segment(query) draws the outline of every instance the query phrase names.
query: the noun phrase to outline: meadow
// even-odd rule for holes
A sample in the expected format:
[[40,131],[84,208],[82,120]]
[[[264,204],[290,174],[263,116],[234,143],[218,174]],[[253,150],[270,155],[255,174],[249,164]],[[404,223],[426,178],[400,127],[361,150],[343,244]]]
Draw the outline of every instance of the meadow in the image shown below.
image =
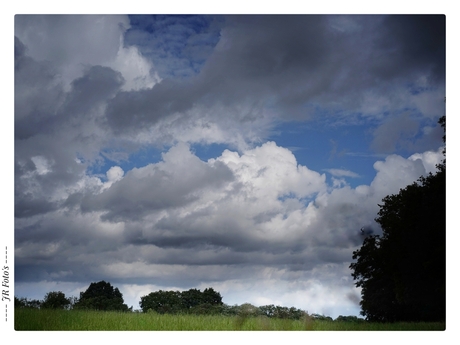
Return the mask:
[[402,323],[383,323],[328,321],[313,320],[308,317],[299,320],[295,320],[261,317],[210,315],[181,315],[146,313],[131,313],[79,310],[63,310],[20,308],[15,308],[15,331],[25,330],[66,331],[92,331],[96,330],[105,331],[423,331],[427,330],[440,331],[445,330],[445,323]]

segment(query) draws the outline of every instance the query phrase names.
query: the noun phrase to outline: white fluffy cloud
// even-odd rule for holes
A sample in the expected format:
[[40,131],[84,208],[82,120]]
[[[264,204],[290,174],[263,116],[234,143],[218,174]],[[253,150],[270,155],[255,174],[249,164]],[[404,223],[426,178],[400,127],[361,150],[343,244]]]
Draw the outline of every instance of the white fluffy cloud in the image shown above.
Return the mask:
[[113,182],[111,183],[118,181],[123,177],[124,173],[123,169],[117,166],[114,166],[109,169],[106,174],[107,176],[108,181]]

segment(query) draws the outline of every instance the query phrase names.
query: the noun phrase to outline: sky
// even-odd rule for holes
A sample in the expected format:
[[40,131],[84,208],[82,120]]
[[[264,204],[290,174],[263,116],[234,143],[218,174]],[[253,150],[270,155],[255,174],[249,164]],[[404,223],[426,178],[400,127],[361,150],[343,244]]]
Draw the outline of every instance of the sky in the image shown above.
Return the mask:
[[121,291],[127,305],[139,310],[140,297],[158,290],[183,290],[212,287],[222,294],[224,304],[282,305],[329,316],[359,315],[360,291],[355,287],[349,267],[353,254],[362,244],[365,234],[382,234],[375,220],[382,199],[431,172],[443,158],[443,131],[437,122],[446,112],[446,24],[444,15],[124,15],[15,15],[14,28],[14,295],[42,300],[47,291],[64,291],[68,297],[77,296],[93,282],[106,280]]

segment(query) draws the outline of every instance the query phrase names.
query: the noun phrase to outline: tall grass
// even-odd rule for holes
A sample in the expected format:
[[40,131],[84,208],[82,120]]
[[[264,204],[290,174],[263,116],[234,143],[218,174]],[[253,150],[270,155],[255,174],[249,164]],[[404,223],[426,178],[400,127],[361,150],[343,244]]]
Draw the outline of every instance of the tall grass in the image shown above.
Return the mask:
[[63,310],[15,309],[15,327],[16,331],[25,330],[56,330],[65,331],[91,330],[114,331],[118,330],[165,331],[233,331],[237,330],[246,331],[294,331],[317,330],[323,331],[374,330],[380,331],[385,330],[445,330],[445,323],[399,323],[389,324],[316,321],[307,318],[300,320],[291,320],[261,317],[239,316],[205,315],[176,315],[148,313],[130,313],[76,310],[68,311]]

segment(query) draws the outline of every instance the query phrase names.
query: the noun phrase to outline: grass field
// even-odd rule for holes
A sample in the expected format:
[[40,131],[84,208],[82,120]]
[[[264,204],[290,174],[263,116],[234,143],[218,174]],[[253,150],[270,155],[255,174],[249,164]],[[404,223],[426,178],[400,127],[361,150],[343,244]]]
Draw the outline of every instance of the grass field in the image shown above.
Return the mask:
[[68,331],[89,330],[114,331],[119,330],[134,331],[138,330],[145,331],[239,331],[304,331],[308,330],[329,331],[410,331],[435,330],[440,331],[445,330],[445,323],[398,323],[384,324],[364,322],[360,323],[346,322],[314,321],[310,319],[296,320],[288,320],[260,317],[251,317],[208,315],[162,315],[151,313],[128,313],[93,311],[79,311],[26,309],[15,309],[15,330],[53,330]]

